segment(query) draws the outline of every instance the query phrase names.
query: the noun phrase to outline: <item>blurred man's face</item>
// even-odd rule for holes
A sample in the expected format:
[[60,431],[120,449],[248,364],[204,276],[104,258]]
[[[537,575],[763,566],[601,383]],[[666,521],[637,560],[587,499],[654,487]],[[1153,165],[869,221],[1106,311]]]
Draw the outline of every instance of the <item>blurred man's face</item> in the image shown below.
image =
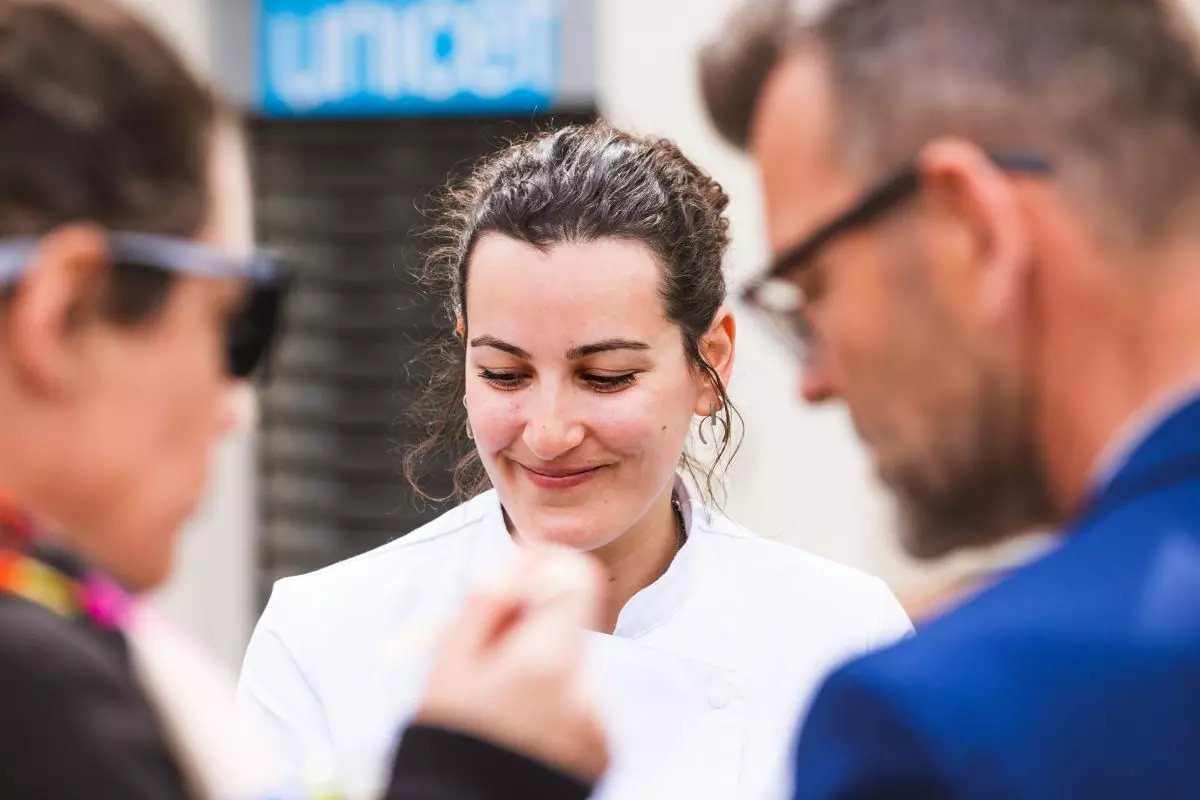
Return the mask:
[[[230,320],[243,304],[246,288],[242,279],[175,275],[154,315],[131,324],[117,323],[97,310],[97,286],[110,260],[104,232],[73,224],[43,236],[38,260],[24,278],[20,293],[7,310],[0,350],[0,401],[13,425],[0,427],[0,439],[10,463],[36,476],[22,501],[89,559],[133,590],[151,590],[168,576],[183,523],[195,510],[205,486],[212,447],[233,424],[235,392],[242,388],[229,375],[227,337]],[[234,255],[249,249],[248,179],[240,150],[228,145],[215,150],[212,163],[214,209],[198,240]]]
[[[883,481],[895,491],[906,519],[903,544],[916,556],[935,557],[962,546],[985,543],[1043,522],[1049,507],[1035,452],[1030,403],[1020,370],[1021,350],[1018,339],[995,325],[995,317],[983,308],[985,270],[970,230],[951,203],[942,205],[924,194],[903,203],[882,218],[839,235],[790,276],[806,297],[807,314],[816,339],[816,356],[805,368],[800,389],[808,402],[844,401]],[[751,149],[761,173],[772,252],[783,253],[854,204],[886,171],[861,175],[840,157],[836,110],[820,56],[800,53],[779,67],[766,87],[757,112]]]

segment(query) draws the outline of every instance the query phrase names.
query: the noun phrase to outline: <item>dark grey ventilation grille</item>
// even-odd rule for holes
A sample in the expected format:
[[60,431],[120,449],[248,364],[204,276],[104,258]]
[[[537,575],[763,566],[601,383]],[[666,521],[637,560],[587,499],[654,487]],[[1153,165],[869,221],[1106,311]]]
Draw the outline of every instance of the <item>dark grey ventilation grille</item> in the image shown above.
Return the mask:
[[288,310],[288,325],[272,366],[272,382],[264,394],[260,456],[261,601],[274,579],[315,569],[365,551],[416,528],[442,511],[419,504],[401,477],[397,443],[411,442],[415,435],[405,413],[408,403],[420,390],[427,375],[414,361],[438,320],[438,303],[420,294],[410,274],[421,258],[415,233],[425,222],[418,209],[427,207],[432,192],[509,138],[559,123],[591,121],[589,114],[530,119],[462,118],[311,122],[257,120],[252,126],[258,231],[262,245],[279,250],[296,266],[298,276]]

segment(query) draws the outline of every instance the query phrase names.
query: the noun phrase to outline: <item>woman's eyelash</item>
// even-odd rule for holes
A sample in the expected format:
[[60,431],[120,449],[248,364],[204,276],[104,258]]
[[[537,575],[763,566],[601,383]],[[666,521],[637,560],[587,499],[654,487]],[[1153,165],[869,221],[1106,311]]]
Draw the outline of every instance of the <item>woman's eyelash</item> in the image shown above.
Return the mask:
[[604,375],[583,375],[584,379],[600,387],[611,389],[622,387],[633,383],[636,377],[635,373],[627,373],[625,374],[612,376]]
[[504,386],[510,386],[519,382],[524,377],[516,373],[495,372],[485,369],[481,369],[478,376],[487,382]]
[[[615,390],[632,384],[636,379],[636,372],[617,375],[602,375],[586,373],[581,376],[586,382],[601,390]],[[503,372],[496,372],[486,369],[481,369],[478,374],[484,381],[500,388],[514,388],[528,376],[519,373]]]

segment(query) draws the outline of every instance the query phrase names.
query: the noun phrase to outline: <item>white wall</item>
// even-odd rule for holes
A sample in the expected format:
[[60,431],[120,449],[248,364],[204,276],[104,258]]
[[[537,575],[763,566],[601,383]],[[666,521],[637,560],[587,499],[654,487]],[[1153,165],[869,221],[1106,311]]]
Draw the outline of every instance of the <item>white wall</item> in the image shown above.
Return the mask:
[[[253,622],[256,551],[255,498],[252,433],[243,431],[227,440],[215,454],[209,490],[197,515],[184,534],[173,579],[156,598],[160,607],[204,642],[231,668],[238,668]],[[159,25],[198,70],[207,74],[211,67],[208,0],[126,0]]]

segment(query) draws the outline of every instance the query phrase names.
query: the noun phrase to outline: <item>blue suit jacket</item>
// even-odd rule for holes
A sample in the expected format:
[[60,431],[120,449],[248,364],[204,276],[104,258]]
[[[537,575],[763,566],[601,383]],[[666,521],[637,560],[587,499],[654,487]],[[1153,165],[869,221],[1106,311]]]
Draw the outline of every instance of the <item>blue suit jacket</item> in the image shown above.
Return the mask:
[[851,663],[830,677],[814,702],[797,746],[796,800],[867,798],[1200,798],[1200,399],[1199,395],[1156,427],[1090,504],[1057,551],[1019,571],[900,644]]

